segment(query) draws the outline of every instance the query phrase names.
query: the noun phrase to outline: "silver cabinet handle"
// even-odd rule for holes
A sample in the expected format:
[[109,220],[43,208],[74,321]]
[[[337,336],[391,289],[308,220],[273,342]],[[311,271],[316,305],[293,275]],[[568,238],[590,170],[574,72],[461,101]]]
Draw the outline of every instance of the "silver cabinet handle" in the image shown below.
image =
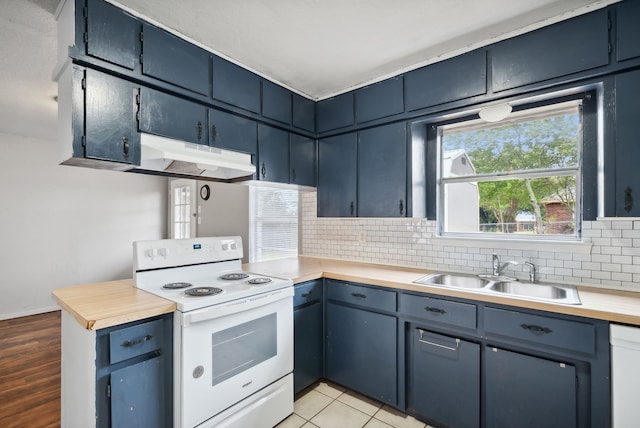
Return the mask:
[[456,347],[455,348],[425,340],[422,335],[426,332],[424,330],[417,328],[418,332],[419,330],[420,338],[417,340],[422,343],[437,347],[452,351],[456,351],[459,349],[460,345],[460,339],[458,338],[455,339],[456,343]]

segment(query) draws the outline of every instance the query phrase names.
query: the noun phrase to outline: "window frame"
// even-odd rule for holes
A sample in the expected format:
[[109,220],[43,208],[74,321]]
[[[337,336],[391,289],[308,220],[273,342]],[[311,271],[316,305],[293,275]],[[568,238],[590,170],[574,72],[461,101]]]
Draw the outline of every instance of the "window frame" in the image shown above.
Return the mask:
[[[449,118],[440,118],[427,124],[427,140],[429,155],[427,159],[427,174],[433,184],[427,187],[427,201],[431,201],[432,209],[426,208],[430,218],[436,221],[435,238],[507,241],[544,242],[552,241],[561,242],[582,242],[582,221],[595,220],[599,195],[598,186],[598,177],[600,173],[599,151],[602,144],[601,136],[598,130],[602,114],[601,107],[602,85],[593,85],[589,87],[577,88],[514,101],[504,100],[511,104],[515,113],[544,106],[577,100],[581,100],[582,127],[581,144],[578,149],[579,167],[576,178],[575,218],[576,222],[575,231],[572,235],[530,235],[478,232],[444,232],[444,184],[441,179],[442,157],[441,129],[450,125],[479,119],[478,112],[482,106],[473,110],[450,115]],[[471,178],[486,178],[489,174],[480,174]],[[457,179],[448,179],[449,183],[457,181]],[[460,179],[460,182],[470,182],[470,180]],[[531,175],[537,175],[535,171],[531,170]],[[495,178],[496,181],[504,178]]]

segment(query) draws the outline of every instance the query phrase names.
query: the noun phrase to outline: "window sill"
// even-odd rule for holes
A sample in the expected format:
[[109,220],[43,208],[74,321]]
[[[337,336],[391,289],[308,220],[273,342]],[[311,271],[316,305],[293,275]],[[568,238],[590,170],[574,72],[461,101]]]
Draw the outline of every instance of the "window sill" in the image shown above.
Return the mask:
[[491,238],[471,238],[467,236],[463,237],[448,237],[434,236],[432,239],[433,244],[457,246],[463,245],[468,247],[481,248],[504,249],[532,250],[537,251],[560,252],[567,252],[583,254],[591,254],[592,243],[577,241],[563,241],[559,240],[553,241],[550,240],[540,241]]

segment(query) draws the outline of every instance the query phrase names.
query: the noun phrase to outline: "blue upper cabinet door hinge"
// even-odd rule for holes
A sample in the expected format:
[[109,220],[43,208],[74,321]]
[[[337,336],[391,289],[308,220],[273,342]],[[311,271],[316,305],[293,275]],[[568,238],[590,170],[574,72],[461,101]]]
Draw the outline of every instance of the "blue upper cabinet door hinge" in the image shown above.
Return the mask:
[[81,144],[83,148],[86,148],[86,136],[84,135],[82,135],[81,140]]
[[88,17],[88,7],[85,5],[83,8],[83,15],[82,15],[84,19],[87,19]]
[[111,397],[111,385],[109,384],[107,384],[106,395],[107,393],[107,398],[110,399]]
[[86,88],[86,77],[83,77],[81,81],[81,86],[82,90],[85,90]]

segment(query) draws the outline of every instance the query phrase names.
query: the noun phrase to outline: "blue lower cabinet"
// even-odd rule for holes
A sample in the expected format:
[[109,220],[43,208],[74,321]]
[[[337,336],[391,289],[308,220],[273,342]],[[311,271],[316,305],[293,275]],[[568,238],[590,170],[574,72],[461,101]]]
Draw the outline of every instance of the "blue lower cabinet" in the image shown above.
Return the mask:
[[[485,427],[555,428],[568,428],[577,426],[577,395],[578,387],[576,375],[576,369],[573,365],[509,351],[493,347],[486,347],[484,351],[485,376],[484,380],[485,402]],[[602,397],[604,401],[609,397]]]
[[173,416],[173,314],[165,315],[99,330],[96,334],[96,428],[168,428],[172,426]]
[[295,285],[294,308],[294,392],[298,393],[322,378],[324,370],[323,339],[323,280],[314,280]]
[[480,345],[456,338],[431,332],[418,326],[411,326],[407,332],[408,358],[409,359],[407,381],[407,408],[409,412],[418,415],[434,424],[460,428],[480,427]]
[[387,404],[397,405],[397,318],[393,316],[328,302],[326,314],[327,318],[326,345],[326,377],[330,380],[353,390]]

